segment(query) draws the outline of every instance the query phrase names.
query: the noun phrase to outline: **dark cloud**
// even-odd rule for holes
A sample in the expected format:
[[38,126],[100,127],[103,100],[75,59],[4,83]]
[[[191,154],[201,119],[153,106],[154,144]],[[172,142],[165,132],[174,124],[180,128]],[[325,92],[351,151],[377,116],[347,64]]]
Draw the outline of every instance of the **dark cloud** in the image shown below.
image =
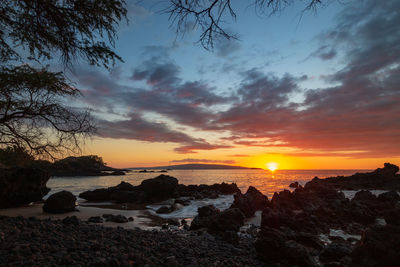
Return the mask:
[[163,142],[186,143],[192,143],[198,141],[183,133],[169,129],[164,123],[150,122],[144,119],[138,114],[130,114],[130,118],[126,120],[112,121],[99,120],[99,127],[98,132],[101,137],[113,138],[122,139],[128,139],[152,142]]
[[[327,79],[339,85],[308,91],[304,103],[295,105],[288,103],[288,95],[296,86],[296,80],[290,76],[285,79],[269,78],[253,71],[247,75],[249,82],[245,82],[240,90],[243,101],[234,105],[231,109],[223,113],[218,121],[224,124],[225,129],[230,129],[234,135],[245,137],[251,133],[252,137],[265,138],[273,138],[288,146],[311,150],[336,151],[346,151],[340,155],[363,157],[380,156],[398,156],[400,147],[398,140],[400,136],[400,100],[400,33],[397,28],[400,23],[400,3],[396,1],[369,1],[361,7],[367,9],[373,6],[372,12],[359,8],[347,7],[334,30],[326,32],[324,51],[334,51],[335,47],[340,47],[347,64]],[[270,88],[277,88],[281,84],[280,95]],[[254,145],[253,141],[248,145]],[[359,16],[359,12],[364,16]]]
[[[173,142],[179,144],[175,151],[179,153],[194,153],[198,150],[207,150],[229,148],[239,144],[247,146],[294,147],[306,151],[297,155],[336,155],[361,157],[400,156],[400,151],[400,44],[400,1],[364,1],[346,6],[344,11],[338,18],[334,28],[320,36],[323,43],[315,53],[319,58],[341,60],[341,69],[323,77],[330,86],[306,91],[303,102],[294,102],[291,97],[300,91],[299,85],[307,76],[297,77],[290,74],[279,76],[256,69],[252,69],[239,73],[241,80],[232,93],[233,97],[222,97],[217,89],[203,81],[185,81],[180,78],[180,70],[171,59],[149,60],[134,70],[131,77],[134,84],[148,84],[143,88],[122,86],[110,77],[91,72],[81,72],[79,83],[85,85],[85,94],[90,96],[88,101],[93,105],[122,106],[129,110],[141,113],[152,112],[167,118],[178,125],[174,130],[159,122],[150,122],[132,115],[125,121],[101,121],[100,127],[104,136],[115,138],[124,138],[154,142]],[[223,131],[229,133],[231,137],[221,138],[221,143],[211,144],[206,140],[193,138],[188,134],[177,130],[179,126],[190,126],[196,130]],[[222,104],[225,108],[217,108]]]
[[234,56],[241,48],[240,42],[236,40],[231,38],[231,39],[222,38],[215,43],[215,52],[218,57],[222,57],[223,58],[231,56]]
[[333,48],[330,47],[326,45],[324,45],[320,47],[315,51],[310,54],[308,58],[313,57],[317,57],[323,60],[330,60],[334,58],[337,54],[337,51]]
[[185,145],[180,147],[175,148],[174,151],[180,153],[184,154],[189,153],[196,153],[196,150],[212,150],[224,148],[231,148],[234,146],[226,145],[220,145],[210,144],[206,142],[201,143],[201,142],[197,143],[194,143],[189,145]]
[[188,158],[184,159],[178,160],[173,160],[170,162],[181,163],[216,163],[229,164],[233,164],[236,162],[233,160],[217,160],[201,159]]

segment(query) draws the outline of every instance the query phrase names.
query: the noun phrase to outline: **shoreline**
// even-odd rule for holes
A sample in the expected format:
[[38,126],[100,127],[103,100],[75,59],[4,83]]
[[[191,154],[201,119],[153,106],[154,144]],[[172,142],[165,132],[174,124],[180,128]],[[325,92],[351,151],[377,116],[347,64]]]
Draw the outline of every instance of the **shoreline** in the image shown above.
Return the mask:
[[154,222],[148,214],[143,210],[124,210],[103,208],[80,206],[77,207],[77,211],[74,211],[60,214],[48,213],[43,212],[42,209],[43,204],[35,204],[14,208],[0,209],[0,216],[15,217],[21,216],[26,218],[34,217],[40,220],[61,220],[67,217],[74,216],[83,221],[87,221],[90,217],[99,216],[101,217],[103,214],[122,215],[126,217],[134,217],[134,221],[125,223],[106,222],[100,223],[94,223],[92,224],[102,225],[108,227],[121,227],[127,229],[133,229],[138,227],[144,230],[150,230],[160,228],[155,226],[154,227]]

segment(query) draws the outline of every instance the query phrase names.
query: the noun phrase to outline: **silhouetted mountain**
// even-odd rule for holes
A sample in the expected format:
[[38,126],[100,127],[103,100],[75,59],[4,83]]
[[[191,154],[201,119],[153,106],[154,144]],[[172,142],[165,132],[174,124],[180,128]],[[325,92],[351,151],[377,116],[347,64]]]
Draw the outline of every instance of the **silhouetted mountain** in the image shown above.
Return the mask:
[[141,170],[145,169],[149,170],[170,169],[174,170],[195,169],[259,169],[257,168],[249,168],[245,167],[228,165],[214,164],[182,164],[178,165],[163,166],[147,167],[138,167],[130,168],[128,169]]

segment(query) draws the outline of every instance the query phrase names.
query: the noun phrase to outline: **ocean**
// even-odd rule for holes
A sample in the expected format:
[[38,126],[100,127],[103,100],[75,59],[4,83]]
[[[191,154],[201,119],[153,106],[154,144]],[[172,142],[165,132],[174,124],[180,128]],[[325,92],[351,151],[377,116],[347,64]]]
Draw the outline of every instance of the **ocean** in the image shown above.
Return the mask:
[[[268,170],[254,169],[228,169],[224,170],[172,170],[167,173],[163,173],[177,178],[181,184],[210,184],[226,182],[227,183],[236,183],[243,194],[251,184],[270,198],[273,196],[274,192],[278,192],[284,189],[288,188],[289,184],[296,181],[303,185],[308,181],[315,177],[323,178],[343,175],[345,176],[353,174],[357,172],[366,172],[370,170],[279,170],[272,172]],[[139,185],[143,180],[156,177],[162,173],[144,173],[133,171],[123,176],[60,177],[51,178],[46,185],[51,188],[50,194],[63,190],[70,191],[76,195],[84,191],[113,186],[118,184],[122,181],[128,182],[134,185]]]
[[[228,169],[224,170],[172,170],[167,173],[163,173],[177,178],[181,184],[210,184],[226,182],[227,183],[235,182],[244,194],[250,185],[255,187],[271,199],[274,193],[285,189],[289,189],[289,184],[296,181],[303,185],[308,181],[315,177],[323,178],[337,176],[346,176],[351,175],[357,172],[366,172],[370,170],[278,170],[274,172],[257,169]],[[140,184],[143,180],[156,177],[162,173],[153,172],[142,173],[135,170],[123,176],[102,176],[80,177],[63,177],[51,178],[46,185],[52,189],[46,197],[56,192],[63,190],[67,190],[73,193],[77,196],[83,191],[90,190],[118,185],[122,181],[128,182],[134,185]],[[225,195],[215,199],[192,200],[189,206],[185,206],[169,214],[157,214],[155,211],[160,207],[164,205],[172,204],[173,200],[157,204],[146,206],[148,213],[164,218],[186,219],[190,221],[196,216],[198,207],[212,204],[221,210],[228,208],[233,203],[233,195]],[[112,203],[100,203],[103,208],[107,208],[109,213],[113,208]],[[256,215],[256,217],[248,223],[259,225],[260,214]],[[78,198],[79,205],[83,206],[92,205],[84,200]],[[135,216],[135,211],[125,210],[124,214],[130,216]],[[349,193],[354,195],[354,191]]]

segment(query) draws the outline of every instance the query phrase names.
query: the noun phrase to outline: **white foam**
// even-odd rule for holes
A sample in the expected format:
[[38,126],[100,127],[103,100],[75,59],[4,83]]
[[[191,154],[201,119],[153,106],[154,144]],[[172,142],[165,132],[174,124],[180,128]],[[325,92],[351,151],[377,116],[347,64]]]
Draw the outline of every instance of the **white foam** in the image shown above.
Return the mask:
[[155,204],[146,206],[151,214],[158,216],[162,218],[173,218],[180,219],[193,218],[197,216],[197,212],[198,208],[204,206],[209,205],[213,205],[220,210],[224,210],[230,207],[233,202],[233,195],[222,195],[216,199],[191,200],[189,206],[183,206],[179,209],[167,214],[156,214],[156,210],[161,207],[166,205],[159,203]]

